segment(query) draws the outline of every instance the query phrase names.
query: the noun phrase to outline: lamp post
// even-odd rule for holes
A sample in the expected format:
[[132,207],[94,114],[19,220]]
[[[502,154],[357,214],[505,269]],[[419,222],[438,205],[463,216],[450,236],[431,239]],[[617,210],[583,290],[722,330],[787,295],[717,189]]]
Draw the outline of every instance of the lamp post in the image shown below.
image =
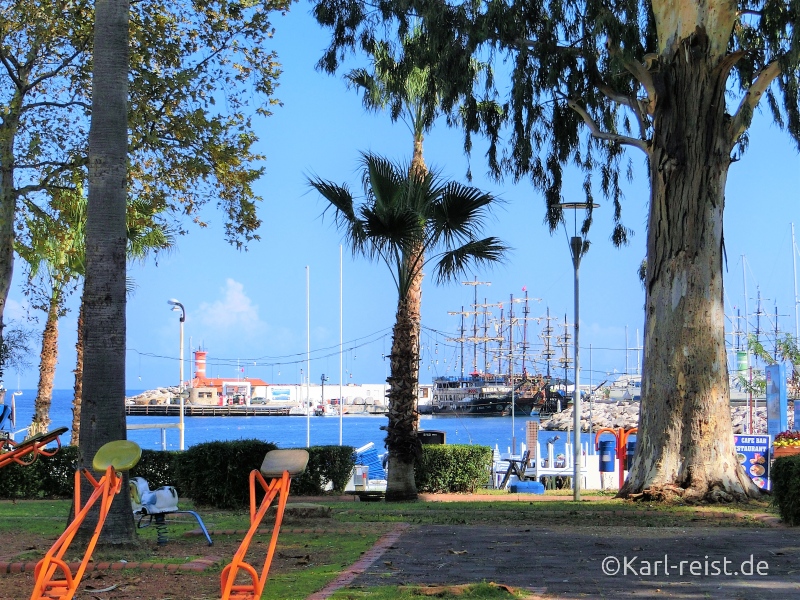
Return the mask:
[[324,387],[325,383],[328,379],[328,378],[324,373],[322,374],[321,375],[321,404],[324,410],[325,401],[324,400]]
[[[574,211],[574,228],[573,235],[569,239],[569,244],[574,270],[574,388],[573,411],[573,501],[580,501],[582,449],[581,444],[581,409],[580,386],[579,337],[579,269],[583,251],[583,237],[578,235],[577,224],[577,209],[593,209],[599,206],[598,204],[582,202],[571,202],[558,205],[563,209],[569,209]],[[562,220],[564,226],[566,234],[566,223]]]
[[183,394],[184,370],[184,333],[185,311],[184,305],[175,299],[169,299],[168,304],[172,306],[172,311],[180,311],[180,343],[179,366],[180,370],[179,389],[180,406],[179,425],[179,447],[181,451],[185,450],[184,445],[185,438],[184,433],[184,405],[185,395]]

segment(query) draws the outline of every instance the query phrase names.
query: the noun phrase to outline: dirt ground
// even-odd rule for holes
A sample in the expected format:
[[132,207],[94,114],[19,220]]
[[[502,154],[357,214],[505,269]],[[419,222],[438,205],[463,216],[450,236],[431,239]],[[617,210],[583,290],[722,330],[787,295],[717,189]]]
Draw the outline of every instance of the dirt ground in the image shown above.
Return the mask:
[[[171,537],[166,545],[159,546],[153,542],[145,542],[139,557],[132,556],[127,567],[138,560],[147,563],[135,568],[121,569],[121,564],[108,568],[101,557],[96,557],[95,564],[102,567],[88,573],[76,596],[77,599],[118,600],[211,600],[220,598],[220,566],[229,563],[238,548],[242,535],[213,535],[214,545],[209,547],[203,535]],[[55,541],[51,538],[25,536],[4,541],[0,549],[0,562],[18,561],[20,553],[41,558]],[[24,573],[0,574],[0,600],[23,600],[29,598],[34,586],[33,568],[37,559],[30,558]],[[270,572],[270,576],[302,570],[310,563],[311,557],[301,550],[284,546],[279,543]],[[269,535],[254,539],[247,559],[259,569],[265,558]],[[331,558],[316,555],[315,560],[325,560]],[[182,569],[177,569],[178,564],[184,565]],[[185,569],[187,565],[197,569]],[[157,565],[161,559],[165,564]],[[152,552],[152,556],[142,557]]]
[[[784,528],[699,527],[679,528],[562,526],[552,527],[534,527],[438,526],[426,525],[411,528],[402,535],[396,544],[349,586],[492,582],[530,589],[548,598],[581,599],[616,599],[655,598],[756,600],[800,598],[800,530]],[[664,571],[665,557],[668,566],[666,575]]]

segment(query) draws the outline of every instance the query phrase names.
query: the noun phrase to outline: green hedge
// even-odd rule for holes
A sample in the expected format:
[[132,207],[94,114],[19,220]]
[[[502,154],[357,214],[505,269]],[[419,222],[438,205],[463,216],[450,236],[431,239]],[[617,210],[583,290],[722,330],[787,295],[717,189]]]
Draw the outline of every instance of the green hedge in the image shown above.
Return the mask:
[[[130,472],[131,477],[144,477],[152,489],[167,485],[176,486],[180,497],[190,497],[196,504],[225,508],[241,508],[249,505],[249,475],[252,470],[259,469],[267,452],[276,448],[275,444],[253,439],[247,440],[203,443],[193,446],[184,452],[171,452],[143,450],[141,460]],[[78,454],[77,447],[64,447],[52,457],[41,457],[31,466],[12,464],[0,470],[0,498],[11,499],[61,497],[72,498],[74,477]],[[330,482],[334,491],[342,492],[350,477],[354,464],[352,446],[320,446],[309,448],[309,462],[305,473],[292,482],[291,491],[292,495],[321,495]]]
[[493,451],[489,446],[472,445],[437,445],[427,444],[422,446],[422,455],[415,465],[415,482],[419,492],[438,493],[472,493],[488,484]]
[[305,472],[299,477],[292,481],[290,489],[291,493],[299,495],[320,495],[325,493],[326,486],[330,483],[334,492],[342,493],[350,478],[355,465],[354,458],[354,448],[349,446],[317,446],[309,448],[309,461]]
[[772,484],[773,501],[776,506],[783,521],[791,526],[800,525],[800,456],[785,456],[777,459],[773,462],[770,473]]
[[252,470],[259,469],[267,452],[276,449],[276,445],[255,439],[247,440],[203,443],[191,447],[181,454],[176,464],[174,485],[178,488],[179,496],[189,497],[197,504],[227,509],[249,506],[249,475]]
[[78,456],[78,448],[70,446],[65,446],[52,457],[40,456],[32,465],[24,466],[14,463],[0,469],[0,498],[9,499],[71,497],[74,484],[74,473],[76,468]]

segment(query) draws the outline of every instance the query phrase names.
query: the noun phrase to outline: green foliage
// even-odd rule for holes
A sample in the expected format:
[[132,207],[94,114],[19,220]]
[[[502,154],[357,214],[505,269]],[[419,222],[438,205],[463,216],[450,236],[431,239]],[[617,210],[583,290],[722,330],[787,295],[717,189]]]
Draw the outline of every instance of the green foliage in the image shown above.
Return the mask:
[[347,446],[317,446],[308,448],[309,460],[306,470],[303,474],[292,481],[291,492],[298,495],[319,495],[323,494],[328,483],[332,483],[333,491],[339,493],[343,492],[351,476],[355,464],[354,459],[354,448]]
[[772,482],[773,502],[777,507],[780,515],[784,522],[791,526],[800,525],[800,455],[777,458],[772,465],[770,474]]
[[14,463],[0,469],[0,498],[13,499],[30,498],[68,498],[73,495],[74,483],[74,475],[78,459],[78,447],[64,446],[52,457],[40,456],[33,464],[25,466]]
[[[190,498],[196,504],[228,509],[239,509],[249,505],[249,477],[251,470],[259,470],[267,452],[277,447],[273,444],[253,439],[237,441],[210,442],[193,446],[184,452],[171,452],[143,450],[140,461],[130,472],[130,477],[144,477],[152,490],[167,485],[176,487],[180,496]],[[30,498],[69,498],[73,495],[74,475],[78,462],[78,447],[66,446],[51,457],[41,457],[29,466],[13,464],[0,470],[0,498],[15,499]],[[305,473],[293,481],[290,492],[294,495],[322,495],[328,483],[332,483],[334,491],[342,493],[354,468],[353,448],[348,446],[320,446],[309,448],[309,462]],[[258,492],[259,499],[264,495]]]
[[417,489],[422,492],[444,493],[473,493],[488,482],[493,450],[489,446],[467,445],[436,445],[428,444],[423,446],[422,456],[415,465],[415,476]]
[[141,457],[138,463],[130,472],[130,477],[142,477],[148,482],[150,489],[154,489],[164,486],[176,486],[176,473],[183,454],[178,452],[170,451],[156,451],[143,449]]
[[216,441],[199,444],[191,447],[182,454],[177,465],[175,483],[180,496],[189,496],[196,504],[213,506],[219,508],[240,508],[249,505],[249,475],[251,471],[259,469],[267,452],[277,448],[274,444],[255,439],[234,441]]
[[[717,42],[712,60],[721,68],[730,59],[723,74],[730,93],[741,92],[731,103],[730,114],[767,64],[781,64],[778,85],[766,85],[767,106],[779,127],[786,128],[800,146],[800,106],[798,102],[798,63],[800,59],[800,39],[796,27],[799,6],[797,0],[775,3],[759,0],[747,3],[747,15],[732,12],[712,23],[698,16],[696,22],[687,22],[681,5],[659,0],[624,0],[612,3],[596,0],[532,2],[495,2],[407,0],[378,0],[374,6],[361,0],[314,0],[313,13],[319,24],[330,32],[330,42],[317,66],[334,74],[353,53],[370,58],[380,46],[402,40],[393,53],[392,74],[400,80],[419,70],[427,70],[424,104],[436,106],[464,131],[466,151],[471,147],[470,135],[481,134],[489,140],[488,165],[494,176],[510,175],[516,180],[528,178],[545,197],[547,225],[554,231],[562,217],[560,204],[566,166],[573,165],[584,172],[584,201],[591,203],[598,192],[613,202],[614,243],[625,244],[632,232],[622,224],[622,177],[632,178],[630,162],[626,167],[622,149],[626,144],[644,149],[655,137],[656,111],[675,105],[658,80],[673,60],[695,44],[695,26]],[[735,124],[746,128],[754,108],[752,100],[742,103]],[[475,79],[475,60],[487,61],[486,78]],[[703,1],[697,15],[704,15],[709,5]],[[720,121],[720,136],[731,121]],[[591,126],[600,140],[585,135]],[[592,218],[589,210],[583,226],[588,229]],[[746,147],[746,137],[740,140],[739,149]]]

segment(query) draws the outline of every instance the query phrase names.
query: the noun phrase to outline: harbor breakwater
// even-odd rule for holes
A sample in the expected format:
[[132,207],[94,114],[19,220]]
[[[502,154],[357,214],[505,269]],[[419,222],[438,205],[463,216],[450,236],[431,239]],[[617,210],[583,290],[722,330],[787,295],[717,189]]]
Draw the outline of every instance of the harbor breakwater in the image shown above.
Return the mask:
[[[584,400],[581,407],[582,431],[589,432],[590,418],[594,431],[600,428],[621,428],[630,429],[638,426],[639,410],[639,401],[601,402],[596,401],[592,404]],[[573,408],[571,407],[555,415],[542,425],[542,429],[564,431],[572,429],[573,421]],[[734,434],[743,434],[750,420],[750,409],[746,406],[731,407],[733,430]],[[766,408],[762,400],[753,412],[753,431],[767,431],[766,414]],[[788,414],[788,427],[793,428],[794,412],[790,403]]]

